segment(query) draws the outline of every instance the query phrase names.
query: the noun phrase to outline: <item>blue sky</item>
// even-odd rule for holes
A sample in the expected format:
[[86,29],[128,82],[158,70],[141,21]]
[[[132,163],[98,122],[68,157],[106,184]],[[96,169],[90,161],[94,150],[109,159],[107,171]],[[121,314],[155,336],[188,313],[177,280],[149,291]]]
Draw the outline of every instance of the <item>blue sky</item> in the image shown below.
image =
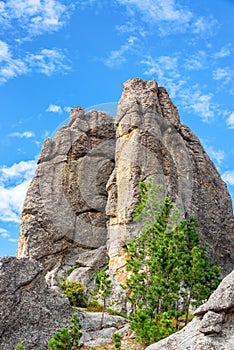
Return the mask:
[[14,255],[17,247],[20,213],[25,194],[36,167],[36,160],[40,152],[44,138],[52,136],[57,127],[68,120],[70,108],[78,105],[87,108],[91,106],[118,101],[122,88],[122,83],[130,78],[155,79],[159,85],[165,86],[178,109],[182,121],[190,127],[197,135],[222,176],[227,183],[233,199],[234,197],[234,69],[234,0],[228,0],[84,0],[5,0],[0,2],[0,100],[1,104],[0,145],[0,255]]

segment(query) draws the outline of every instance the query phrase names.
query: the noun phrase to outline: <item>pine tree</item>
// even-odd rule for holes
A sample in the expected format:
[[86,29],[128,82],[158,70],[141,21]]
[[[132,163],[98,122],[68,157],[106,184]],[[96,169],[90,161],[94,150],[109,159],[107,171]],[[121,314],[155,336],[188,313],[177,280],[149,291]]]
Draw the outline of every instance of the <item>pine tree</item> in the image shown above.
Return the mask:
[[186,315],[186,323],[188,319],[189,306],[192,302],[197,305],[207,298],[212,290],[219,284],[219,268],[209,261],[207,254],[207,246],[201,244],[198,232],[199,228],[198,222],[193,218],[186,220],[180,220],[180,212],[174,209],[174,205],[169,198],[160,198],[161,188],[153,183],[152,178],[146,183],[140,183],[141,200],[135,209],[134,219],[141,223],[141,232],[137,238],[126,241],[128,257],[126,269],[130,272],[130,276],[126,281],[125,287],[128,291],[128,300],[132,304],[131,325],[139,340],[143,341],[146,345],[159,340],[169,335],[178,329],[180,315]]
[[100,324],[100,329],[102,328],[104,320],[104,314],[106,307],[106,302],[107,298],[111,293],[111,281],[108,274],[105,270],[106,269],[102,269],[94,276],[95,282],[95,283],[97,290],[96,295],[100,297],[103,303],[102,314]]

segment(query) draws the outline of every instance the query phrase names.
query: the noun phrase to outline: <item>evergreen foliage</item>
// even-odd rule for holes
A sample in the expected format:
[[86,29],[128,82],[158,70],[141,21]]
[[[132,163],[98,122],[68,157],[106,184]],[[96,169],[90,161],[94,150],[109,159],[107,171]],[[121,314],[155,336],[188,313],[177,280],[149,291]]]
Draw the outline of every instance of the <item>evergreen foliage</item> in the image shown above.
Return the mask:
[[93,294],[95,294],[101,299],[103,304],[101,321],[100,324],[100,329],[102,328],[104,319],[104,314],[106,307],[106,302],[107,298],[111,293],[111,281],[108,274],[105,270],[106,269],[103,269],[98,272],[98,273],[94,275],[94,278],[97,291]]
[[75,312],[72,316],[70,324],[71,325],[67,328],[63,328],[58,332],[56,332],[54,336],[48,341],[48,350],[71,350],[76,349],[79,347],[79,343],[82,336],[82,333],[80,332],[81,326],[80,322],[79,317]]
[[179,327],[179,319],[180,315],[186,315],[186,324],[188,320],[189,306],[201,304],[217,286],[220,281],[220,268],[209,261],[207,253],[208,245],[202,245],[198,233],[199,225],[195,218],[191,217],[187,220],[181,220],[179,211],[173,209],[173,204],[169,198],[160,198],[161,187],[154,184],[152,178],[146,183],[140,182],[140,189],[141,197],[140,204],[135,207],[134,220],[138,221],[141,226],[141,232],[139,236],[126,242],[128,256],[126,268],[130,273],[125,286],[128,292],[128,300],[132,305],[132,312],[130,316],[131,327],[135,332],[138,339],[146,345],[158,341],[176,331]]
[[19,343],[16,347],[16,349],[14,350],[25,350],[24,346],[21,344],[23,343]]
[[115,346],[116,349],[120,349],[121,347],[121,337],[120,333],[114,333],[113,336],[113,338]]
[[69,281],[65,279],[61,282],[61,287],[63,292],[68,298],[72,306],[77,307],[86,307],[87,305],[88,300],[86,294],[85,296],[84,288],[83,284],[79,283],[75,281]]

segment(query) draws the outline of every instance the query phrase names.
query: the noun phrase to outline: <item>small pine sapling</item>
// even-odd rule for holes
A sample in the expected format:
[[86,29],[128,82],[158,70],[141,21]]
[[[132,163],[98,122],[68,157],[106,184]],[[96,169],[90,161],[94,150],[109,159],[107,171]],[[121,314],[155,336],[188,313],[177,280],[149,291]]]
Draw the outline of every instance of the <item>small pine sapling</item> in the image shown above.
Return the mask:
[[106,304],[107,298],[111,293],[111,281],[107,272],[103,269],[98,272],[98,273],[94,275],[95,283],[97,290],[96,295],[101,299],[103,304],[101,321],[100,322],[100,330],[103,326],[104,316],[104,314],[106,308]]

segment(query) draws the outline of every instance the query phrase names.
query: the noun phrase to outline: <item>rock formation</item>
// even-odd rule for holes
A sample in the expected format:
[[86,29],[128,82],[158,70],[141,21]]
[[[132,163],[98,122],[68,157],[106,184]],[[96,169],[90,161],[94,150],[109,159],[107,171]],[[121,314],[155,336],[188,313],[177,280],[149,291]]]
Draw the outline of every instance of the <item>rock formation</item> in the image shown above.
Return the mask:
[[22,343],[26,350],[48,350],[47,344],[49,339],[58,331],[63,327],[67,327],[70,323],[71,316],[74,312],[78,312],[82,327],[82,337],[81,341],[87,346],[99,345],[103,342],[109,342],[112,338],[112,334],[117,331],[123,329],[127,322],[125,318],[118,316],[112,316],[105,313],[102,331],[100,328],[101,313],[91,313],[79,312],[71,307],[67,298],[62,294],[51,289],[46,283],[42,266],[35,260],[26,258],[2,257],[0,263],[0,350],[14,350],[18,343]]
[[[73,311],[67,299],[59,290],[59,283],[62,278],[67,277],[69,267],[74,268],[68,279],[82,282],[87,289],[92,289],[94,273],[109,263],[109,268],[116,307],[123,310],[125,299],[120,284],[126,278],[124,246],[126,239],[138,235],[138,230],[132,219],[135,204],[139,201],[139,182],[152,177],[156,183],[163,185],[164,194],[169,196],[179,209],[184,217],[193,215],[200,221],[202,241],[210,244],[209,253],[212,260],[223,267],[224,276],[234,269],[234,220],[231,200],[225,184],[196,137],[189,128],[181,123],[177,110],[163,87],[159,87],[155,81],[144,81],[140,79],[131,79],[125,83],[115,119],[101,111],[92,111],[85,113],[83,108],[77,107],[71,110],[70,124],[59,129],[53,138],[45,141],[38,163],[38,168],[28,190],[22,212],[22,221],[17,255],[19,259],[6,257],[0,259],[0,350],[14,349],[18,342],[23,342],[27,349],[44,350],[48,340],[57,330],[68,325]],[[196,310],[194,320],[183,330],[153,346],[151,349],[176,349],[180,350],[219,349],[231,350],[233,342],[233,309],[234,273],[228,275],[206,303]],[[107,341],[115,330],[125,326],[126,320],[120,317],[106,316],[102,333],[98,332],[100,314],[79,313],[83,327],[83,340],[86,345],[97,345],[97,338],[101,341]]]
[[155,81],[144,81],[140,79],[131,79],[124,84],[122,96],[119,102],[116,120],[102,112],[91,111],[85,114],[83,108],[77,107],[72,110],[69,125],[59,129],[53,139],[46,140],[38,163],[38,168],[29,189],[24,203],[18,252],[17,256],[34,258],[42,264],[47,272],[46,279],[51,286],[56,286],[61,278],[67,275],[68,267],[75,266],[72,277],[90,287],[92,283],[94,271],[105,265],[109,254],[109,267],[115,289],[124,279],[125,258],[123,251],[124,242],[127,238],[137,234],[137,229],[132,220],[133,207],[139,199],[138,181],[144,181],[151,177],[159,184],[163,185],[165,194],[170,196],[185,217],[193,215],[200,221],[202,241],[210,244],[209,254],[212,260],[223,266],[223,275],[229,273],[234,268],[234,220],[231,200],[225,184],[196,137],[189,128],[181,123],[178,112],[163,87],[159,87]]
[[61,293],[56,292],[47,286],[43,272],[43,267],[37,263],[37,261],[26,258],[17,259],[13,257],[2,257],[0,261],[0,350],[13,350],[19,342],[25,345],[27,350],[31,349],[38,350],[47,349],[47,341],[57,331],[62,327],[68,326],[73,310],[69,303],[68,299]]
[[82,108],[76,107],[71,112],[71,117],[69,125],[61,128],[56,134],[53,140],[49,139],[45,141],[38,164],[38,168],[27,193],[22,213],[22,222],[17,257],[25,256],[33,258],[42,263],[48,273],[47,282],[52,286],[57,285],[62,276],[67,275],[68,268],[72,266],[79,266],[79,271],[75,273],[85,279],[85,283],[89,284],[95,271],[107,263],[106,243],[107,237],[107,217],[105,210],[107,198],[106,183],[114,167],[115,134],[113,118],[101,112],[92,111],[85,115]]
[[224,350],[234,350],[234,331],[233,333],[234,325],[234,270],[227,276],[226,276],[217,289],[210,297],[206,303],[202,305],[194,312],[195,317],[185,328],[169,337],[147,347],[146,350]]
[[165,192],[181,211],[185,217],[193,215],[198,218],[202,228],[201,235],[203,242],[209,243],[211,259],[217,263],[222,265],[224,274],[231,271],[234,265],[233,255],[234,249],[234,224],[231,200],[225,185],[214,166],[202,147],[199,141],[189,128],[181,123],[178,112],[163,87],[158,87],[156,81],[143,81],[139,79],[133,79],[126,82],[123,87],[123,93],[118,105],[116,121],[116,137],[115,168],[107,184],[109,196],[106,211],[110,218],[108,223],[109,229],[108,251],[110,259],[109,264],[120,304],[122,291],[118,286],[125,278],[125,263],[123,247],[127,238],[137,235],[137,227],[132,222],[132,215],[135,205],[139,199],[139,192],[138,185],[140,181],[144,181],[151,176],[157,184],[163,184]]

